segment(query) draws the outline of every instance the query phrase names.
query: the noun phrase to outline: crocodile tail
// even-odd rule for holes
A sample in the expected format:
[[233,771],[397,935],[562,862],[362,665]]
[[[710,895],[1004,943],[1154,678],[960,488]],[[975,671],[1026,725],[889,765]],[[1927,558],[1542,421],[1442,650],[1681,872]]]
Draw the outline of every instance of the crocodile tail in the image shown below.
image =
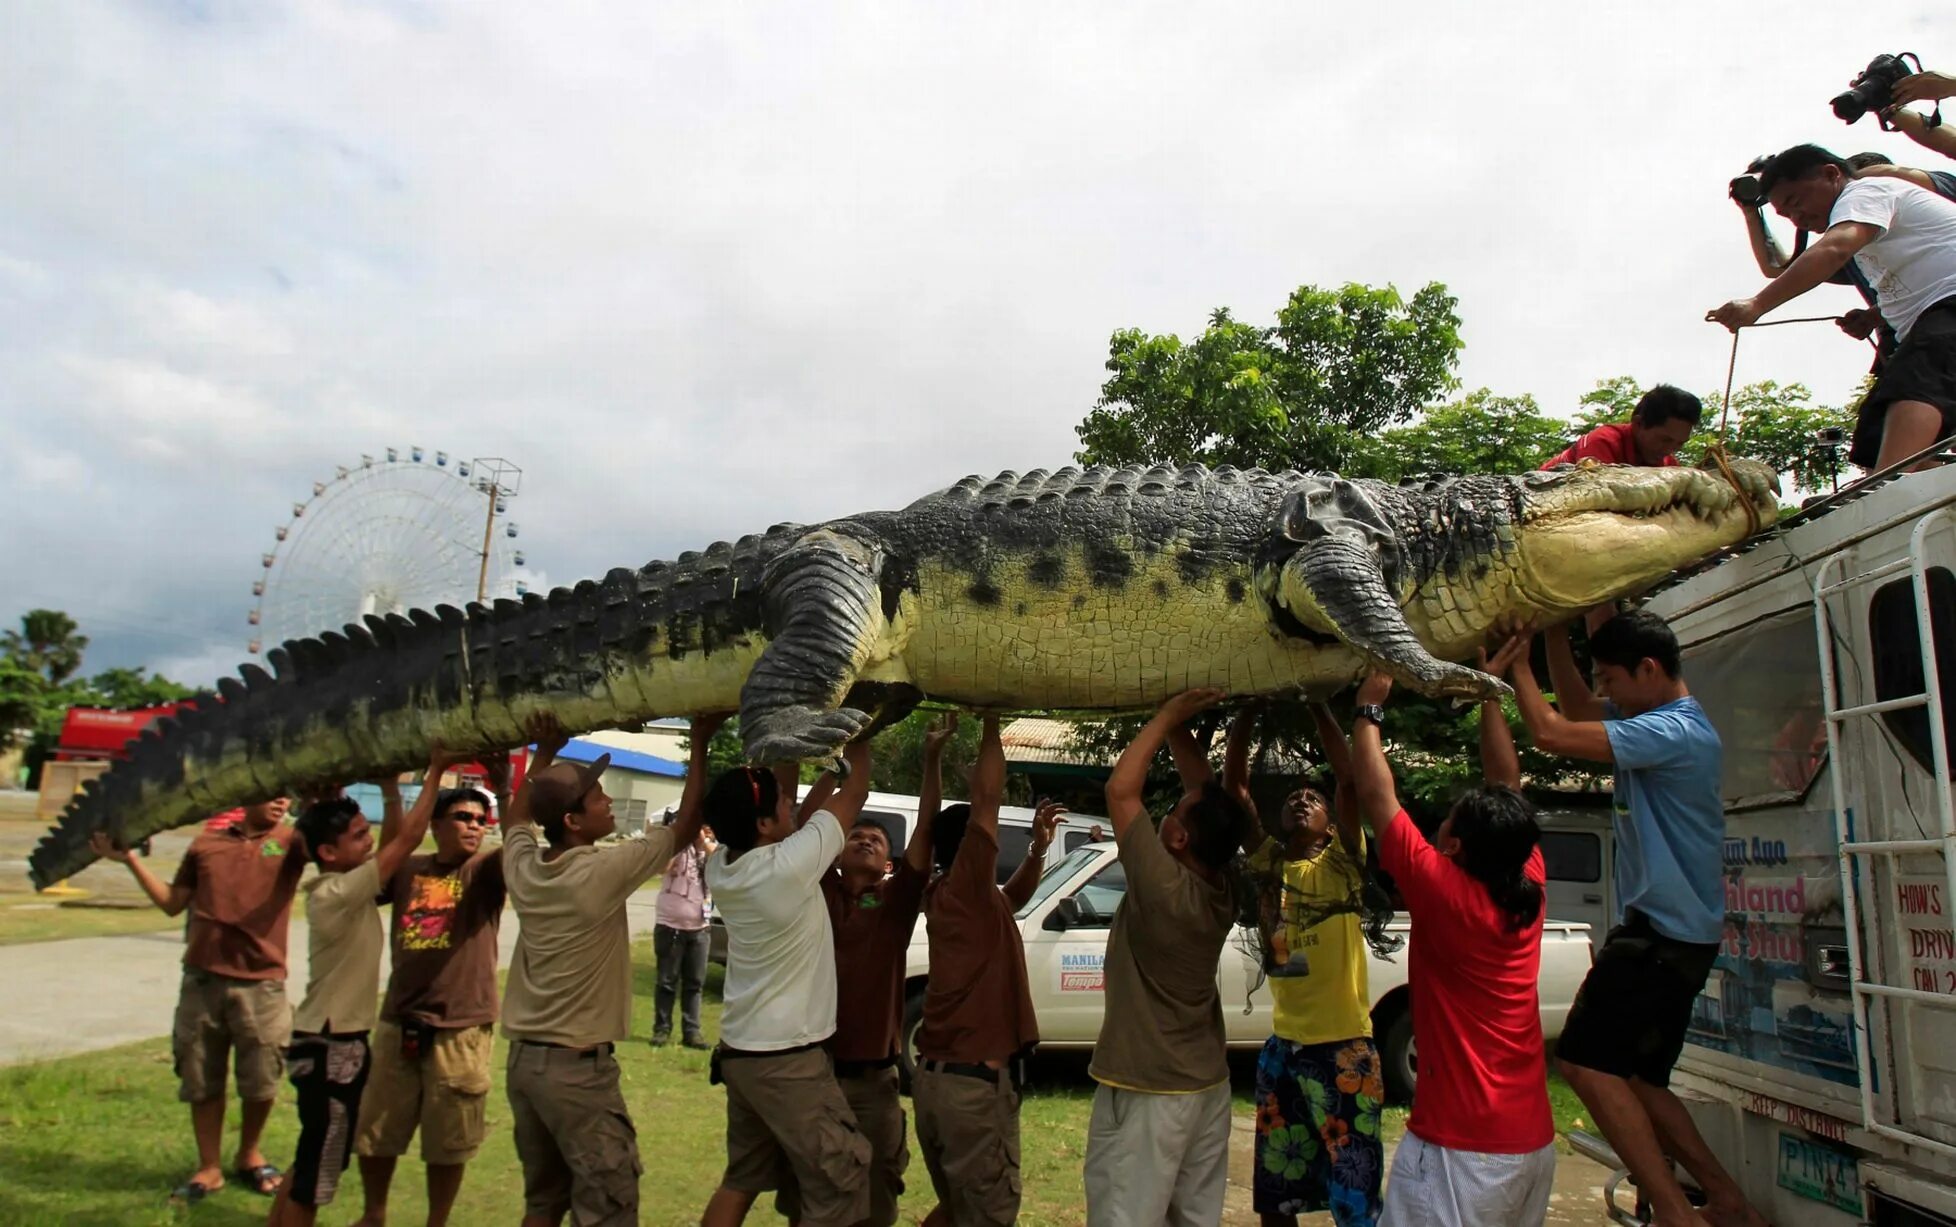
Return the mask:
[[606,578],[523,598],[366,619],[339,632],[289,642],[267,654],[270,671],[250,663],[176,716],[155,721],[129,748],[128,757],[85,785],[29,858],[30,879],[42,888],[90,864],[89,835],[104,830],[124,846],[241,804],[405,771],[424,764],[432,742],[465,752],[487,752],[526,743],[525,725],[535,713],[550,712],[570,734],[735,705],[743,675],[731,648],[759,626],[759,583],[741,584],[726,545],[668,564],[613,570]]

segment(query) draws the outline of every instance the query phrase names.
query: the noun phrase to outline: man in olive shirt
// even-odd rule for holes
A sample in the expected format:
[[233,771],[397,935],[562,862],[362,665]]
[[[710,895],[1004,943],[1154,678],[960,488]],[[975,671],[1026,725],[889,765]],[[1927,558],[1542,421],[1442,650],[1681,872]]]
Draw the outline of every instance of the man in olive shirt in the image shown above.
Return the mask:
[[996,883],[997,825],[1005,772],[997,718],[987,715],[966,812],[954,806],[938,816],[932,842],[935,860],[943,871],[925,897],[931,969],[918,1040],[920,1059],[913,1088],[918,1137],[939,1203],[929,1221],[963,1226],[1015,1223],[1021,1198],[1018,1064],[1039,1041],[1021,938],[1008,897]]
[[355,801],[341,795],[312,803],[295,825],[319,871],[305,882],[309,945],[309,979],[304,999],[294,1012],[292,1043],[287,1051],[287,1070],[296,1095],[302,1133],[267,1227],[312,1227],[320,1207],[331,1202],[351,1157],[360,1101],[369,1067],[368,1035],[376,1019],[380,963],[386,939],[377,901],[382,882],[391,877],[425,836],[441,776],[455,761],[436,748],[414,807],[403,817],[397,779],[379,780],[385,811],[378,855],[371,826]]
[[98,833],[90,844],[99,856],[125,862],[150,900],[169,917],[189,909],[181,990],[173,1028],[173,1056],[181,1100],[190,1105],[199,1158],[197,1171],[172,1195],[175,1201],[192,1205],[225,1185],[220,1157],[227,1055],[233,1054],[242,1115],[233,1174],[255,1191],[270,1197],[276,1190],[281,1173],[264,1159],[259,1143],[284,1071],[283,1050],[291,1031],[291,1007],[285,991],[287,943],[291,905],[308,858],[303,843],[285,823],[290,801],[281,797],[244,807],[239,819],[195,836],[172,882],[166,887],[137,856]]
[[524,1179],[524,1227],[556,1227],[569,1212],[578,1227],[624,1227],[638,1223],[638,1182],[641,1166],[631,1117],[622,1095],[613,1046],[630,1034],[632,968],[626,903],[632,894],[666,867],[676,848],[690,846],[699,832],[708,743],[723,717],[696,717],[691,728],[691,757],[675,821],[637,838],[596,846],[615,829],[611,803],[600,782],[608,754],[587,765],[553,761],[567,738],[547,716],[531,724],[538,748],[531,772],[503,818],[505,878],[520,925],[503,1002],[502,1027],[510,1043],[505,1082]]
[[[1118,843],[1128,891],[1115,913],[1105,956],[1105,1016],[1089,1071],[1098,1083],[1089,1130],[1084,1173],[1089,1227],[1209,1227],[1221,1218],[1228,1160],[1230,1093],[1224,1025],[1216,980],[1218,963],[1236,911],[1224,872],[1247,827],[1247,815],[1232,793],[1244,786],[1249,715],[1239,716],[1231,734],[1225,784],[1220,787],[1183,724],[1221,699],[1221,691],[1194,691],[1169,699],[1116,762],[1106,786],[1107,811]],[[1142,802],[1149,766],[1164,741],[1170,746],[1185,794],[1156,830]]]

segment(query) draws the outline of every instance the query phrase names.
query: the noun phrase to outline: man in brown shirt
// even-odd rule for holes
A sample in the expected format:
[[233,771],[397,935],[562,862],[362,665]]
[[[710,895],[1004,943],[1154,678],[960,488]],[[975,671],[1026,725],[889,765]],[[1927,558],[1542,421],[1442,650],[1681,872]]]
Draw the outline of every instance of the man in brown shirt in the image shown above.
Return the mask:
[[437,800],[431,826],[437,851],[410,857],[383,887],[381,901],[393,904],[391,943],[392,969],[379,1021],[371,1035],[371,1075],[359,1109],[360,1126],[356,1144],[366,1201],[360,1227],[383,1227],[389,1189],[397,1161],[419,1130],[427,1180],[429,1227],[443,1227],[459,1191],[467,1164],[483,1142],[497,1004],[497,935],[505,898],[502,856],[484,837],[490,814],[490,797],[475,788],[446,789]]
[[927,892],[924,905],[930,946],[930,975],[918,1040],[920,1059],[913,1088],[919,1140],[939,1203],[929,1222],[962,1226],[1014,1223],[1020,1206],[1019,1061],[1039,1040],[1020,933],[1013,915],[1014,905],[996,883],[997,825],[1005,772],[997,718],[987,715],[967,807],[950,807],[938,816],[932,840],[935,860],[943,871]]
[[[1248,812],[1233,794],[1247,787],[1247,747],[1253,716],[1239,716],[1231,730],[1222,786],[1184,726],[1189,717],[1221,700],[1222,691],[1194,691],[1169,699],[1118,760],[1105,786],[1108,809],[1128,887],[1113,920],[1106,953],[1104,1018],[1090,1069],[1097,1087],[1087,1143],[1085,1179],[1088,1227],[1208,1226],[1221,1219],[1229,1151],[1230,1093],[1224,1024],[1217,986],[1218,960],[1234,924],[1235,910],[1225,871],[1249,827]],[[1142,803],[1150,764],[1164,742],[1169,745],[1185,792],[1157,829]]]
[[243,1115],[233,1174],[262,1195],[275,1193],[281,1173],[264,1159],[259,1140],[284,1074],[283,1049],[289,1039],[292,1012],[285,991],[287,935],[292,901],[308,858],[302,840],[284,824],[290,801],[282,798],[245,807],[239,819],[196,835],[167,888],[132,851],[114,846],[105,833],[92,838],[96,854],[126,863],[149,899],[168,916],[189,910],[182,985],[173,1030],[173,1056],[180,1083],[179,1098],[190,1105],[199,1158],[197,1171],[172,1195],[180,1202],[196,1203],[226,1183],[220,1160],[227,1053],[233,1053]]

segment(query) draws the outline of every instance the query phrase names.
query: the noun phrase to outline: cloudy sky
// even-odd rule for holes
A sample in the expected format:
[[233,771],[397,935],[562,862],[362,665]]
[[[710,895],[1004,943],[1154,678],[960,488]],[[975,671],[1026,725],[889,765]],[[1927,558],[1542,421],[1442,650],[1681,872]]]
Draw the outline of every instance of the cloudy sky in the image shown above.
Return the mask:
[[[1265,321],[1297,284],[1446,282],[1466,322],[1461,379],[1567,412],[1597,378],[1619,374],[1709,388],[1722,380],[1729,341],[1703,312],[1759,285],[1724,185],[1753,155],[1807,139],[1930,161],[1903,138],[1835,121],[1826,102],[1874,53],[1919,49],[1933,68],[1956,58],[1956,46],[1930,40],[1931,4],[1827,5],[1088,4],[156,3],[8,4],[0,33],[0,622],[36,605],[69,609],[95,639],[87,667],[143,663],[200,684],[241,660],[258,557],[311,482],[390,444],[513,457],[527,470],[518,510],[530,563],[559,583],[767,526],[901,503],[970,472],[1066,463],[1116,327],[1191,334],[1217,305]],[[1809,325],[1747,335],[1739,377],[1805,381],[1827,402],[1843,400],[1867,366],[1866,348]],[[1854,300],[1830,288],[1811,305],[1837,311]]]

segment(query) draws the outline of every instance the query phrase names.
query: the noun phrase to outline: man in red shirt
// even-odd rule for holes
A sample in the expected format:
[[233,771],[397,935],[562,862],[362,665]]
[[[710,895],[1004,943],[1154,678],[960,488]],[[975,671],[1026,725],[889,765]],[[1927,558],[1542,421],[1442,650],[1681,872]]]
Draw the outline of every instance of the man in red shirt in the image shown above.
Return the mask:
[[[1547,1094],[1537,986],[1543,923],[1545,871],[1533,807],[1519,794],[1519,759],[1498,701],[1482,704],[1481,745],[1486,785],[1458,800],[1430,845],[1400,806],[1383,749],[1380,722],[1391,679],[1375,672],[1359,687],[1351,754],[1353,782],[1365,820],[1377,836],[1380,864],[1394,877],[1413,920],[1409,969],[1415,1037],[1423,1057],[1413,1110],[1387,1185],[1381,1223],[1540,1225],[1545,1218],[1555,1174],[1554,1125]],[[1488,667],[1504,669],[1528,641],[1520,638]]]
[[257,1194],[274,1195],[282,1173],[263,1156],[259,1139],[284,1077],[284,1049],[291,1036],[291,1008],[285,990],[288,925],[293,899],[309,857],[304,841],[285,822],[290,801],[281,797],[244,807],[237,822],[198,833],[186,851],[173,881],[165,886],[131,850],[115,846],[105,833],[97,833],[91,845],[98,855],[125,863],[148,898],[169,917],[189,910],[182,985],[173,1030],[173,1055],[181,1100],[190,1105],[199,1158],[197,1171],[172,1195],[179,1203],[194,1204],[226,1184],[219,1153],[225,1116],[226,1058],[232,1058],[243,1113],[233,1174]]
[[1702,419],[1702,405],[1698,397],[1672,385],[1660,384],[1641,396],[1628,423],[1605,424],[1590,431],[1540,466],[1544,469],[1588,459],[1598,463],[1653,467],[1676,466],[1675,452],[1686,443]]

